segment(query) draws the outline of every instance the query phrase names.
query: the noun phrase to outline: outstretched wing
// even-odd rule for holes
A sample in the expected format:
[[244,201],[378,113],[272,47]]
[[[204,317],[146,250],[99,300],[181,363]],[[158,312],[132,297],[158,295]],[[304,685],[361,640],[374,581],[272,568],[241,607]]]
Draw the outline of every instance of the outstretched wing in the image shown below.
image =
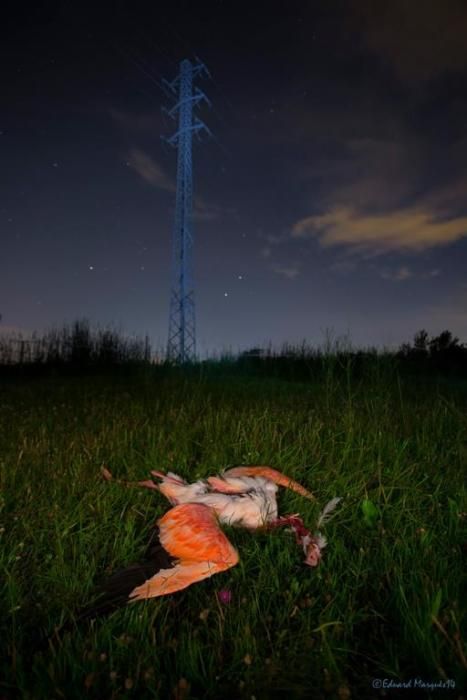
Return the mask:
[[206,505],[196,504],[181,504],[168,511],[157,523],[154,529],[143,561],[115,572],[100,586],[99,595],[95,602],[81,609],[76,615],[76,620],[85,620],[108,614],[128,603],[147,598],[165,595],[181,590],[194,583],[233,566],[238,562],[238,554],[220,528],[215,512]]
[[158,521],[160,543],[169,556],[176,559],[172,567],[162,569],[146,581],[133,589],[129,595],[130,602],[169,594],[187,587],[196,582],[235,566],[239,561],[238,553],[220,528],[217,516],[211,508],[201,504],[186,503],[175,506]]
[[[169,569],[176,564],[176,559],[170,556],[160,543],[160,532],[157,525],[153,528],[142,562],[132,564],[116,571],[100,584],[96,591],[97,597],[93,602],[75,613],[75,620],[82,621],[104,616],[113,612],[129,602],[129,595],[137,586],[142,584],[163,569]],[[62,629],[67,629],[67,624]]]

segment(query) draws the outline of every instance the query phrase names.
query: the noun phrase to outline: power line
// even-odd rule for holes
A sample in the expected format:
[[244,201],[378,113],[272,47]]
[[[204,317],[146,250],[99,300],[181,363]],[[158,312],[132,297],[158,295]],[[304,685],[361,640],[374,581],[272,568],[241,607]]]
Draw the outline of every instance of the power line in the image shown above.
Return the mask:
[[143,66],[128,53],[123,50],[120,46],[114,45],[114,49],[118,51],[122,56],[128,60],[144,75],[161,90],[165,92],[163,85],[156,80],[153,75],[146,70]]
[[[184,38],[181,35],[167,19],[165,19],[164,23],[172,33],[173,37],[183,44],[185,50],[187,50],[199,62],[204,63],[206,62],[193,52],[191,44]],[[208,78],[216,88],[220,96],[224,101],[229,109],[234,109],[234,105],[232,103],[226,96],[219,84],[209,72]],[[213,110],[222,122],[226,123],[225,119],[214,106]]]
[[166,50],[162,50],[157,42],[153,38],[148,36],[138,27],[136,27],[136,32],[148,42],[153,45],[161,56],[174,66],[178,68],[178,64],[176,60],[173,56],[169,56]]
[[[114,44],[113,48],[123,56],[127,60],[131,62],[137,69],[143,75],[167,95],[168,95],[167,89],[163,84],[162,80],[158,81],[144,66],[141,62],[137,60],[120,46]],[[223,153],[228,157],[231,157],[231,153],[215,135],[211,134],[212,139]],[[225,120],[215,107],[210,105],[220,121],[226,124]],[[139,91],[152,99],[157,99],[154,95],[139,87]],[[162,146],[165,153],[167,152],[163,141]],[[212,81],[212,76],[209,74],[209,77]],[[165,117],[163,113],[163,118],[165,122]]]

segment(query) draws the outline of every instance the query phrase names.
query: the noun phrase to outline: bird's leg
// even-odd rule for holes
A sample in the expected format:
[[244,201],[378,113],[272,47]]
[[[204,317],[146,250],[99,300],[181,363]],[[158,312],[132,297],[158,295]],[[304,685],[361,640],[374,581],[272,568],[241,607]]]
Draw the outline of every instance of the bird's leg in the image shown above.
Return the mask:
[[169,474],[165,474],[156,470],[151,470],[151,474],[156,477],[165,481],[168,482],[179,485],[186,485],[185,481],[178,476]]
[[159,490],[158,486],[156,485],[154,481],[150,479],[141,481],[133,482],[121,479],[115,479],[110,471],[106,467],[102,467],[101,471],[103,478],[107,481],[113,481],[117,483],[121,484],[127,487],[142,487],[147,488],[153,490]]

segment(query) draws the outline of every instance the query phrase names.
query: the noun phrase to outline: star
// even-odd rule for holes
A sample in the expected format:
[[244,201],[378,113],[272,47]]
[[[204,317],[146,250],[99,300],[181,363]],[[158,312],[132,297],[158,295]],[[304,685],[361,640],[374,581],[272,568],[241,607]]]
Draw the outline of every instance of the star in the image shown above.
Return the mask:
[[243,278],[240,274],[238,277],[239,280],[242,280]]
[[94,268],[91,264],[88,269],[91,271],[95,270],[94,269]]
[[227,291],[226,293],[225,291],[224,296],[227,297],[228,295]]

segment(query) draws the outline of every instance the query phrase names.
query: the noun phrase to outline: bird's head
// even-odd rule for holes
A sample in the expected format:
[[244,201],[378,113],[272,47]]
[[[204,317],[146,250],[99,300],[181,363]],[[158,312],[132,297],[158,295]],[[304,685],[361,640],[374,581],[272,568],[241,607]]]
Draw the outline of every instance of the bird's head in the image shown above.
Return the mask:
[[325,538],[318,533],[317,535],[312,535],[303,537],[301,542],[305,555],[304,563],[309,566],[316,567],[320,563],[322,555],[322,549],[326,546],[327,542]]
[[325,538],[319,533],[313,534],[305,526],[302,519],[297,513],[296,515],[282,516],[278,518],[269,525],[273,527],[282,526],[290,526],[291,530],[295,533],[296,541],[303,549],[305,556],[304,564],[315,568],[320,562],[322,555],[322,549],[326,546],[327,542]]

